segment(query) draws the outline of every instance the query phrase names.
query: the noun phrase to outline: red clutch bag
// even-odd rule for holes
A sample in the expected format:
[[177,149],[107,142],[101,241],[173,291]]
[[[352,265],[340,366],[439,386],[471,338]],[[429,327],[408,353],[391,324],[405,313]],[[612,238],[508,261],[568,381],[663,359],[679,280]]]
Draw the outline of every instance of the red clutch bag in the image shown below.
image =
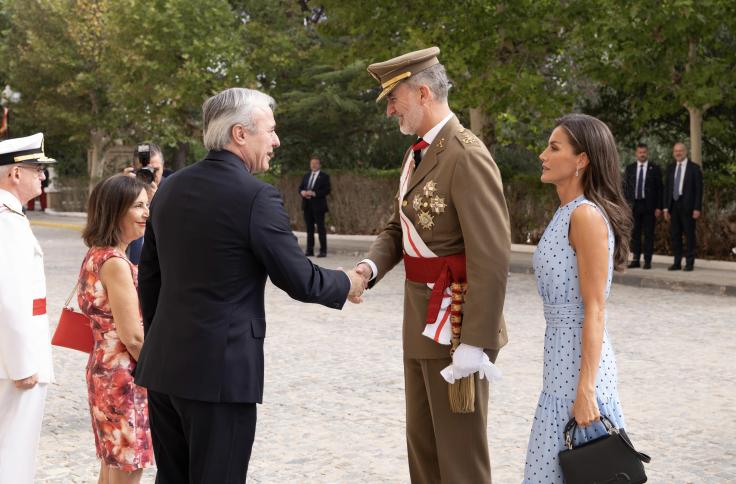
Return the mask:
[[85,315],[72,309],[69,305],[71,298],[76,291],[76,285],[62,310],[55,332],[51,341],[52,345],[64,347],[88,353],[92,351],[94,343],[91,326],[89,318]]

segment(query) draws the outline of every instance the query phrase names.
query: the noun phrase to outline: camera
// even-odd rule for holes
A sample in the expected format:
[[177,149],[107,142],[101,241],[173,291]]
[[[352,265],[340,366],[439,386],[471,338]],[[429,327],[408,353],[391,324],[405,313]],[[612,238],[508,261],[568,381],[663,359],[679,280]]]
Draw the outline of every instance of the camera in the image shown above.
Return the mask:
[[135,169],[134,173],[137,178],[147,184],[153,183],[155,176],[155,169],[149,166],[151,153],[150,144],[142,144],[137,146],[137,152],[138,160],[142,168]]

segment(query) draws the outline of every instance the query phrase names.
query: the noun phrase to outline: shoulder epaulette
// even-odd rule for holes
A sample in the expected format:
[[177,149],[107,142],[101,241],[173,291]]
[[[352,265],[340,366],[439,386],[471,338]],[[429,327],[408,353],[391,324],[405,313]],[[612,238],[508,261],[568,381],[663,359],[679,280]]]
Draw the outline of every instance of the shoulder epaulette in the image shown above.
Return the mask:
[[480,142],[476,136],[472,132],[461,126],[461,128],[457,131],[456,136],[459,139],[463,145],[467,145],[480,144]]

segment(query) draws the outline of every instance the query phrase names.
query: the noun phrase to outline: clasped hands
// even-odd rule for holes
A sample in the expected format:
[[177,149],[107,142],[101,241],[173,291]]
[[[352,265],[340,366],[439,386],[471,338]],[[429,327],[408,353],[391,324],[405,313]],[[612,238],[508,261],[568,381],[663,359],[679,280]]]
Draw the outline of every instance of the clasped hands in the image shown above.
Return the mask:
[[344,270],[343,268],[337,268],[344,271],[349,277],[351,286],[348,295],[348,300],[355,304],[358,304],[363,302],[362,294],[367,287],[372,275],[372,270],[366,263],[360,263],[352,269],[348,270]]
[[316,194],[313,190],[302,190],[300,193],[300,194],[303,198],[308,199],[313,197],[317,195]]

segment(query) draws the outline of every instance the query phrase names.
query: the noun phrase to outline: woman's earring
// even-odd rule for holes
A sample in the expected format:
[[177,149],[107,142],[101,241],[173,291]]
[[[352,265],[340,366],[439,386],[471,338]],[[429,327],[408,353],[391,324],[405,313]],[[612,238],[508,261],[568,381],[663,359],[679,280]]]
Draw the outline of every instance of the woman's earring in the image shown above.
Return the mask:
[[579,175],[579,167],[576,167],[576,169],[575,176],[578,177]]

